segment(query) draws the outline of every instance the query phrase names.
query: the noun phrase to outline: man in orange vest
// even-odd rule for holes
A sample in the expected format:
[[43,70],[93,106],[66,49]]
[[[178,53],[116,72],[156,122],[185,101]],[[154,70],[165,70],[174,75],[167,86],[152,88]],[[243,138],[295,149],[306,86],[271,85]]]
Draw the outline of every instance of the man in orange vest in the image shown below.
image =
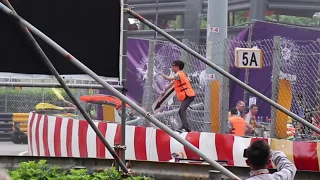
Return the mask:
[[247,123],[246,122],[243,118],[238,115],[238,110],[236,108],[232,108],[230,112],[231,112],[231,117],[229,119],[228,123],[229,133],[238,136],[244,136],[246,132],[246,127],[250,133],[253,129],[252,126]]
[[[186,118],[187,113],[186,111],[189,106],[193,101],[196,95],[194,91],[186,74],[182,71],[184,67],[184,62],[177,60],[172,63],[172,71],[176,74],[173,76],[168,76],[162,73],[159,74],[165,79],[168,80],[174,80],[165,88],[164,92],[165,92],[173,86],[177,96],[177,98],[181,103],[179,110],[179,115],[182,122],[182,126],[180,130],[177,130],[181,132],[185,130],[185,131],[189,132],[191,131],[189,122],[187,120],[187,116]],[[164,94],[163,92],[162,95]]]

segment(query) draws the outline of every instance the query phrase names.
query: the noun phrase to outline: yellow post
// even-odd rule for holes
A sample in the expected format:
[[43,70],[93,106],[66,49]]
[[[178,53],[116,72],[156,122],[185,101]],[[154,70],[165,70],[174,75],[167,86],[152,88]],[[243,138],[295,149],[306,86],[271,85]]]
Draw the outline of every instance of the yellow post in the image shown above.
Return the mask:
[[211,128],[213,133],[220,133],[220,84],[219,80],[215,80],[211,82],[210,87],[210,112]]
[[[291,83],[287,80],[281,79],[279,80],[278,97],[278,104],[279,104],[289,110],[291,109],[292,97],[292,90],[290,84]],[[275,126],[276,136],[277,138],[286,139],[287,137],[287,118],[288,116],[282,112],[278,110],[276,112],[276,128]]]

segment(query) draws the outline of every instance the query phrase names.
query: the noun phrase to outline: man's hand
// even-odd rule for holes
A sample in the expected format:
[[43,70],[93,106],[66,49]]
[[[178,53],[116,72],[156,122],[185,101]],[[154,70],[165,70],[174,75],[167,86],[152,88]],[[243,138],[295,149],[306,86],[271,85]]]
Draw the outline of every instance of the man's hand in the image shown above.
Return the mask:
[[164,95],[166,91],[166,88],[164,91],[160,93],[161,98],[163,95],[164,97]]
[[162,76],[164,76],[164,73],[162,72],[157,73]]

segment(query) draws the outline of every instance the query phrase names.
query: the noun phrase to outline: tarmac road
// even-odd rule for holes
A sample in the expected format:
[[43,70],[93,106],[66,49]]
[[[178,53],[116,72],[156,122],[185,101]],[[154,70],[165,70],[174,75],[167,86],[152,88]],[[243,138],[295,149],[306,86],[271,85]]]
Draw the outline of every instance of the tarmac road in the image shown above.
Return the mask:
[[15,144],[11,142],[0,142],[0,155],[17,156],[27,156],[28,154],[28,145],[26,144]]

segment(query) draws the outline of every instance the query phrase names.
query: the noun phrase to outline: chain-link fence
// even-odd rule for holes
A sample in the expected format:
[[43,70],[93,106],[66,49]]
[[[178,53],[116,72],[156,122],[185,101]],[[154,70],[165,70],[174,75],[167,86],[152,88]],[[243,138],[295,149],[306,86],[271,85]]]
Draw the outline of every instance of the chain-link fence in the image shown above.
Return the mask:
[[[228,69],[221,64],[217,64],[241,80],[247,83],[252,87],[298,115],[317,125],[320,123],[320,117],[318,113],[319,100],[319,68],[320,42],[316,41],[302,42],[292,41],[284,38],[274,39],[269,39],[247,42],[232,38],[215,43],[209,47],[204,45],[197,45],[191,42],[184,41],[189,47],[206,57],[219,56],[223,61],[219,62],[228,62]],[[172,76],[171,66],[171,62],[175,60],[180,59],[185,62],[185,67],[184,71],[188,76],[197,94],[196,98],[188,110],[188,118],[194,131],[209,131],[215,129],[214,124],[215,118],[219,118],[220,123],[215,126],[220,126],[222,122],[227,120],[224,115],[227,112],[222,110],[226,105],[224,100],[228,99],[228,108],[235,106],[237,101],[241,100],[248,102],[243,115],[250,111],[249,106],[252,104],[258,104],[259,111],[255,118],[257,122],[257,126],[262,123],[275,137],[282,138],[289,138],[293,133],[295,137],[300,139],[302,135],[309,140],[316,138],[316,134],[312,133],[306,128],[294,120],[292,121],[288,116],[281,112],[272,108],[271,106],[254,95],[246,92],[243,88],[230,81],[230,86],[214,83],[216,79],[211,79],[210,74],[206,73],[206,65],[172,43],[157,41],[152,43],[153,48],[149,48],[149,55],[148,64],[153,67],[149,67],[147,77],[154,77],[145,82],[143,105],[150,109],[152,104],[160,95],[165,86],[169,83],[158,75],[159,71]],[[234,51],[236,47],[247,48],[257,47],[263,51],[263,69],[246,70],[239,69],[234,66],[235,59],[235,55]],[[155,115],[158,119],[173,129],[179,128],[182,125],[179,119],[178,110],[180,104],[175,97],[169,101],[161,112]],[[210,101],[206,100],[205,93],[209,89],[210,93]],[[214,72],[214,76],[218,77],[218,73]],[[220,98],[219,101],[211,97]],[[270,122],[274,122],[272,129]],[[221,44],[225,44],[221,50]],[[214,95],[220,92],[220,96]],[[213,112],[219,114],[214,116]]]
[[[12,87],[9,86],[5,87],[0,87],[0,113],[28,113],[35,110],[37,105],[40,103],[46,103],[51,104],[58,107],[73,107],[72,102],[68,96],[63,89],[46,87],[48,88],[30,87]],[[0,79],[0,82],[6,82],[8,85],[10,82],[17,83],[24,83],[32,85],[33,83],[36,84],[43,83],[50,84],[57,84],[57,81],[53,80],[43,79],[7,79]],[[71,88],[72,92],[79,101],[80,96],[94,94],[98,93],[98,91],[93,89],[75,89]],[[75,84],[80,85],[82,84],[89,85],[88,81],[71,80],[66,83],[71,84],[69,85]],[[80,119],[82,116],[76,109],[73,113],[77,114]],[[90,104],[83,102],[79,102],[84,106],[82,107],[86,107]],[[98,106],[91,106],[96,111]]]

